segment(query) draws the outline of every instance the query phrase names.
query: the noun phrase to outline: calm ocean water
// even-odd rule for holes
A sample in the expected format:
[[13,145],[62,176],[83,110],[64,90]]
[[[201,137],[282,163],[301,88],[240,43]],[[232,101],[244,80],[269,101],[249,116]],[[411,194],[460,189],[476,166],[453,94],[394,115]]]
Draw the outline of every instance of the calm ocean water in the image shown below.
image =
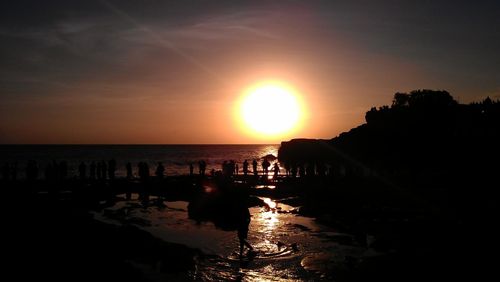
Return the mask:
[[18,162],[19,177],[24,177],[25,166],[28,160],[35,160],[41,170],[40,177],[43,177],[43,168],[51,161],[65,161],[69,164],[69,176],[76,176],[79,163],[83,160],[87,165],[92,161],[110,160],[114,158],[117,162],[117,176],[126,176],[125,164],[130,161],[135,175],[137,171],[137,164],[142,161],[148,163],[152,173],[158,162],[162,162],[166,169],[166,175],[180,175],[189,173],[189,163],[193,162],[197,173],[197,162],[204,159],[207,163],[207,173],[213,168],[217,170],[221,170],[221,164],[226,160],[233,160],[237,162],[241,171],[242,163],[245,159],[249,160],[258,159],[268,154],[277,155],[279,145],[0,145],[0,164]]

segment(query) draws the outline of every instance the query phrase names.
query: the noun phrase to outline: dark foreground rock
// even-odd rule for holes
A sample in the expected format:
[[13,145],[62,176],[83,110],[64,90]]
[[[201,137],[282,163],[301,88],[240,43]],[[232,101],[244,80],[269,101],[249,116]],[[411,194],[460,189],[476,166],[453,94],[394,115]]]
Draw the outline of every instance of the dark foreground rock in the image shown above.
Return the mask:
[[10,246],[2,253],[10,276],[20,281],[35,278],[42,281],[60,280],[71,281],[151,281],[159,278],[181,280],[188,279],[190,271],[194,269],[196,257],[203,255],[199,251],[182,245],[165,242],[134,226],[117,226],[96,221],[88,210],[68,201],[51,201],[34,198],[13,200],[8,206],[8,220],[3,222],[4,244]]

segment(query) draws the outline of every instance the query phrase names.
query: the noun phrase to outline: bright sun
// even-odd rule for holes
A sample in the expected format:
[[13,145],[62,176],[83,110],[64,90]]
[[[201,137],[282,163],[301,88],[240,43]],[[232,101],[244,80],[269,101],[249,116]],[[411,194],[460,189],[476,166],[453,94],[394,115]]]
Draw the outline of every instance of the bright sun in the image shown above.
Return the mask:
[[244,94],[240,103],[238,112],[243,121],[245,129],[250,129],[251,132],[271,137],[285,135],[297,129],[302,117],[302,113],[301,104],[298,99],[298,95],[288,86],[278,83],[265,83],[249,88]]

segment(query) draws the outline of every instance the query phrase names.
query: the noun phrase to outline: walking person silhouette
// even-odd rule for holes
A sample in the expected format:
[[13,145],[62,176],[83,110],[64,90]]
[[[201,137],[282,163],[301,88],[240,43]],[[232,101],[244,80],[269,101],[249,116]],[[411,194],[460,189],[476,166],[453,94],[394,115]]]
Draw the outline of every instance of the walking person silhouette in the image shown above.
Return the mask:
[[238,209],[238,220],[237,225],[238,223],[237,229],[238,237],[240,245],[240,258],[242,258],[243,254],[244,247],[246,246],[249,250],[249,254],[253,253],[253,248],[249,242],[247,241],[249,226],[251,220],[250,213],[247,207],[243,205],[241,205]]

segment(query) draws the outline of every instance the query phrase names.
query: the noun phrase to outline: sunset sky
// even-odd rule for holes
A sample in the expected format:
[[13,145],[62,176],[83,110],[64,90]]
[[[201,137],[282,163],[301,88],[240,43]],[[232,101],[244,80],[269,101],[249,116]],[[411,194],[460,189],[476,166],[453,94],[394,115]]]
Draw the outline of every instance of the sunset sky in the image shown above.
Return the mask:
[[[394,93],[422,89],[445,89],[463,104],[487,97],[500,98],[500,1],[200,1],[105,0],[59,1],[2,1],[0,8],[0,143],[117,143],[176,144],[275,143],[295,137],[331,138],[364,122],[364,113],[372,107],[390,104]],[[245,90],[264,81],[279,81],[294,89],[300,97],[304,112],[302,128],[293,132],[272,137],[255,134],[243,128],[234,109]]]

